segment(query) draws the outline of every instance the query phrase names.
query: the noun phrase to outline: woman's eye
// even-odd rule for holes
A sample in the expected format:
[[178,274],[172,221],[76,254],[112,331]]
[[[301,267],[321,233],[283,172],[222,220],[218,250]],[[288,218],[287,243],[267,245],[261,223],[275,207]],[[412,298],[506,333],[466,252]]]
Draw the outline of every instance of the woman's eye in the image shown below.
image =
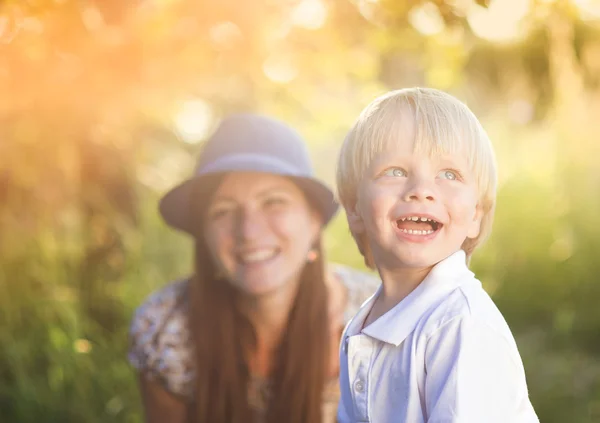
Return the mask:
[[221,208],[223,209],[215,209],[209,212],[209,218],[213,220],[217,220],[226,216],[231,213],[231,209]]
[[406,172],[403,169],[395,167],[394,168],[390,168],[385,171],[384,174],[385,176],[398,177],[402,177],[406,176]]
[[439,176],[443,179],[454,180],[458,180],[460,179],[460,175],[456,171],[452,170],[445,170],[441,172],[440,172]]
[[264,200],[264,205],[267,207],[275,207],[281,205],[283,205],[287,203],[286,199],[285,199],[281,197],[269,197]]

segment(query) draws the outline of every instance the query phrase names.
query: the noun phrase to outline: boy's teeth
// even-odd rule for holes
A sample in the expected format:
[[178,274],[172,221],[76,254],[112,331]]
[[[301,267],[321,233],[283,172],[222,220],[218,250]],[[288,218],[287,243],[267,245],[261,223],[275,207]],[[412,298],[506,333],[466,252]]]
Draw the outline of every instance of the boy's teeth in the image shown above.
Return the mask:
[[410,217],[406,217],[399,219],[402,221],[410,220],[415,221],[420,221],[425,222],[429,221],[432,222],[434,221],[430,219],[425,217],[411,216]]
[[428,235],[434,233],[434,231],[432,230],[419,230],[403,229],[399,229],[403,232],[408,234],[421,235]]

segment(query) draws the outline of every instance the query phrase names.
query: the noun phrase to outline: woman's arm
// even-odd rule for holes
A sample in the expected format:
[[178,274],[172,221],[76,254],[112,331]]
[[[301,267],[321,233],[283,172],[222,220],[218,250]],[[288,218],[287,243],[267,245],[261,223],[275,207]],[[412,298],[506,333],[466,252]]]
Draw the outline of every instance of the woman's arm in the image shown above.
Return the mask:
[[187,423],[187,404],[181,399],[168,392],[159,384],[146,377],[141,373],[139,377],[140,392],[142,397],[145,419],[145,423]]

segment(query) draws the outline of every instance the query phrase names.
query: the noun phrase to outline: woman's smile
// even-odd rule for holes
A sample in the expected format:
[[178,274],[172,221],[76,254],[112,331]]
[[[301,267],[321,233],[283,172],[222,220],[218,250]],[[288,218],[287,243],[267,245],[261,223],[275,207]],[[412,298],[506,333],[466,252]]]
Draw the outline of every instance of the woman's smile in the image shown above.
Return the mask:
[[279,248],[256,248],[235,253],[239,263],[243,265],[248,265],[265,264],[276,258],[279,253]]

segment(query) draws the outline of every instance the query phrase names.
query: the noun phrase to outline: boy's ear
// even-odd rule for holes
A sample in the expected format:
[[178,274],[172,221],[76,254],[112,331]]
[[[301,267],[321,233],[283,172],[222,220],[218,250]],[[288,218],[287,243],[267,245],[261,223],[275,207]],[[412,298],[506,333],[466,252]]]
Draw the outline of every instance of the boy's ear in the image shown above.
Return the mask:
[[478,237],[480,233],[481,229],[481,224],[484,213],[483,209],[479,203],[476,208],[474,216],[469,228],[468,232],[467,237],[473,239]]
[[346,212],[347,219],[350,231],[355,237],[360,234],[364,233],[365,229],[363,220],[356,206],[352,209],[347,209]]
[[346,214],[351,234],[355,241],[359,251],[364,258],[365,264],[369,269],[376,269],[375,264],[366,233],[366,229],[360,212],[356,208],[352,210],[347,209]]

